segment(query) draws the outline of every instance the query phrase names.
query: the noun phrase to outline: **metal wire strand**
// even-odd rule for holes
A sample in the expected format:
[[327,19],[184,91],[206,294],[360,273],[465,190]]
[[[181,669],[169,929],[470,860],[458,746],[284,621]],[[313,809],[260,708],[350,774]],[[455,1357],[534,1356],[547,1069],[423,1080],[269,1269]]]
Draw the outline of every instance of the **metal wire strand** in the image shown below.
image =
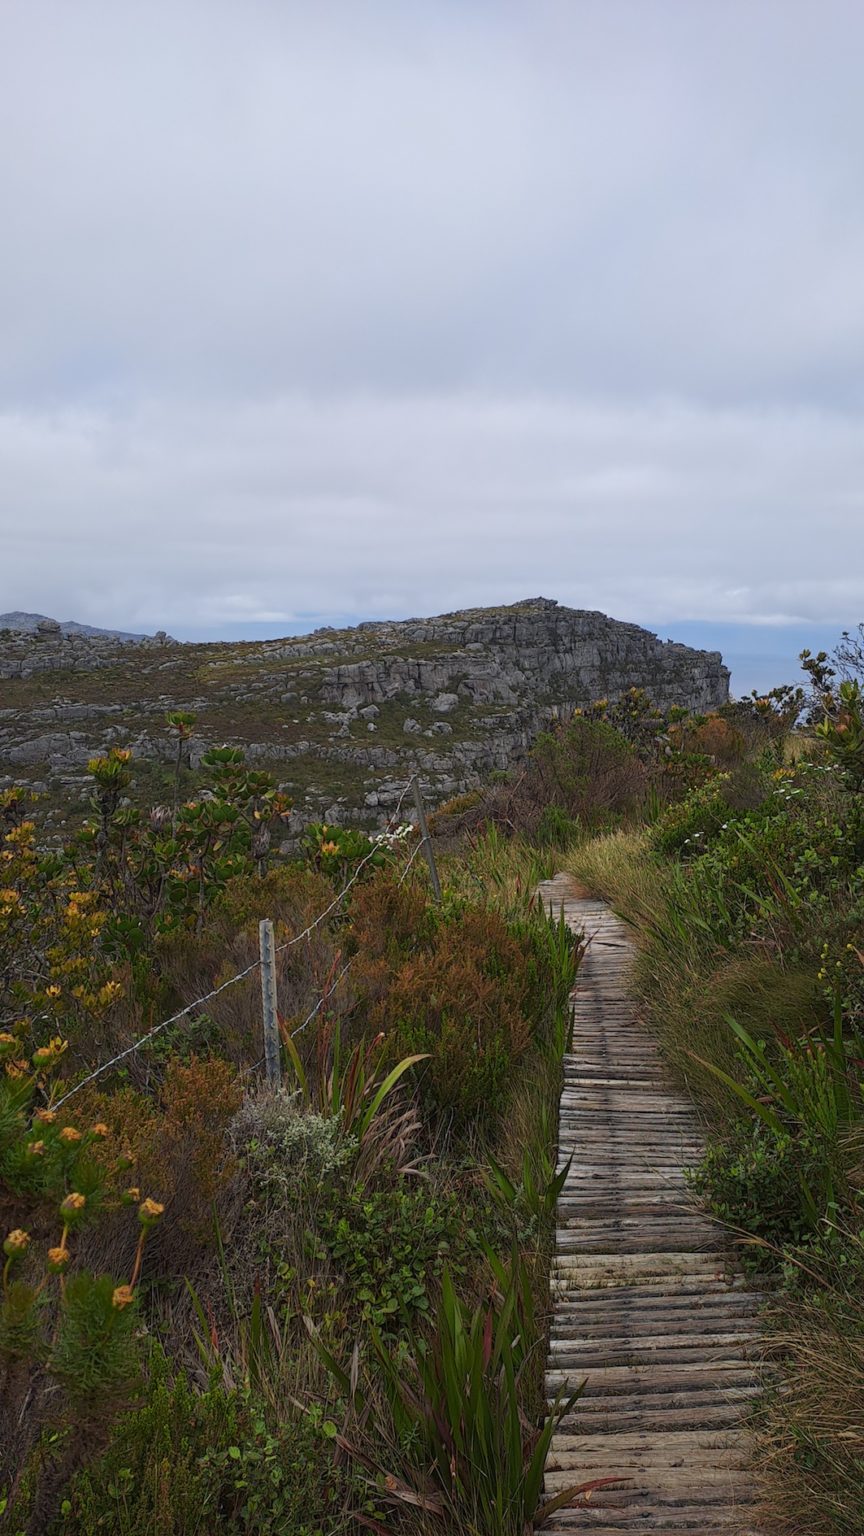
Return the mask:
[[[60,1108],[79,1091],[148,1043],[160,1033],[202,1007],[230,987],[245,979],[260,967],[260,957],[245,968],[150,1029],[143,1036],[97,1067],[52,1105],[55,1111]],[[364,867],[379,850],[375,846],[359,863],[354,873],[331,903],[300,934],[278,946],[274,953],[281,953],[295,946],[311,935],[332,912],[338,908],[359,877]],[[413,777],[404,788],[388,824],[388,829],[392,827],[414,782]],[[295,1033],[299,1033],[317,1014],[329,994],[323,994],[314,1010]],[[400,880],[401,885],[422,844],[418,844],[413,851]],[[350,959],[330,991],[334,990],[350,966]]]

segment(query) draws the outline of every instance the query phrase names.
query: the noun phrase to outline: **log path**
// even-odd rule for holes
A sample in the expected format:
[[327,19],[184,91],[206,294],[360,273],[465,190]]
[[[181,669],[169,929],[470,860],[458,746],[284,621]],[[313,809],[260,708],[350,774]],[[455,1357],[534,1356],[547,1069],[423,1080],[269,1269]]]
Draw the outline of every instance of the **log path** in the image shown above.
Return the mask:
[[590,942],[574,989],[573,1051],[565,1057],[559,1139],[559,1166],[573,1159],[558,1205],[548,1383],[549,1396],[587,1381],[584,1393],[553,1439],[546,1470],[546,1497],[596,1476],[625,1478],[618,1487],[594,1492],[588,1502],[552,1515],[543,1530],[563,1536],[582,1531],[604,1536],[643,1532],[656,1536],[755,1536],[751,1514],[755,1492],[746,1419],[759,1387],[759,1296],[736,1272],[724,1235],[699,1209],[685,1184],[684,1167],[698,1160],[704,1146],[693,1107],[668,1081],[656,1045],[638,1021],[626,974],[633,947],[624,924],[601,902],[577,898],[570,878],[560,875],[539,888],[544,901]]

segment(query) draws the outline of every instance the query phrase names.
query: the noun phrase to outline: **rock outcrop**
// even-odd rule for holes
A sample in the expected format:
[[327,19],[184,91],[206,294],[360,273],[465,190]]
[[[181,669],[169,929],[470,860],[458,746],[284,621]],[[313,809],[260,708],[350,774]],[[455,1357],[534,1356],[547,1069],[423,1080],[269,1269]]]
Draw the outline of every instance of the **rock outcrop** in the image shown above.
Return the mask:
[[632,686],[644,687],[657,705],[711,709],[728,699],[729,674],[720,655],[661,640],[640,627],[538,598],[503,608],[468,610],[429,619],[363,624],[347,631],[319,630],[310,636],[263,642],[182,646],[163,635],[132,644],[110,637],[63,633],[47,625],[32,633],[0,632],[0,776],[35,779],[64,794],[82,779],[88,756],[113,744],[127,744],[152,765],[156,781],[175,751],[162,722],[170,708],[191,709],[198,717],[192,760],[214,742],[238,742],[252,758],[271,767],[305,812],[337,820],[381,820],[395,803],[408,773],[419,767],[433,802],[462,791],[494,770],[505,770],[520,759],[543,724],[601,696],[614,698]]
[[64,624],[49,618],[21,613],[0,616],[0,679],[31,676],[34,672],[90,670],[117,664],[119,648],[138,647],[145,649],[161,648],[178,643],[161,631],[154,636],[136,635],[97,629],[72,623]]

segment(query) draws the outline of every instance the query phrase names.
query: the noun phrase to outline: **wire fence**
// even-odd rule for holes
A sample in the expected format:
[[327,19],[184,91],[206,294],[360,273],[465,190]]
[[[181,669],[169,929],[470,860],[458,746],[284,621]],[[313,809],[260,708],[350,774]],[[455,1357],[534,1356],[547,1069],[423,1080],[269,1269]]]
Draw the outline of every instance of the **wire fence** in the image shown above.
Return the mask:
[[[146,1046],[162,1032],[200,1010],[228,989],[246,979],[261,968],[262,960],[260,954],[250,964],[154,1026],[138,1039],[95,1068],[51,1106],[56,1111],[84,1088]],[[338,910],[364,870],[380,852],[380,839],[389,836],[398,824],[398,818],[406,798],[415,788],[416,780],[413,776],[403,788],[385,829],[357,865],[353,873],[330,903],[298,934],[276,946],[274,954],[282,954],[307,940],[331,916]],[[325,988],[311,1012],[292,1033],[299,1034],[313,1021],[349,970],[352,962],[350,958],[335,980]],[[400,886],[404,883],[418,854],[425,849],[431,859],[431,850],[427,835],[420,838],[412,850],[399,879]],[[263,1055],[246,1074],[255,1072],[266,1061]]]

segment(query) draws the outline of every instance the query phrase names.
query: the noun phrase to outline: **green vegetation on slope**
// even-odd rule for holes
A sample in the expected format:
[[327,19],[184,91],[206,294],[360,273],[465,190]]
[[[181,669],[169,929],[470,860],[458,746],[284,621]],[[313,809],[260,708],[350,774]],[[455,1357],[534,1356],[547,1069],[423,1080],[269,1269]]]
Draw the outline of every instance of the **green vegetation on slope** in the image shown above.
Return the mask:
[[[290,802],[237,747],[210,751],[193,780],[186,762],[192,711],[173,711],[174,763],[134,796],[135,760],[116,747],[91,763],[91,817],[73,837],[46,840],[22,790],[5,793],[0,893],[0,1199],[5,1246],[0,1332],[0,1513],[11,1531],[138,1536],[148,1533],[390,1530],[520,1536],[540,1512],[540,1472],[551,1423],[542,1389],[554,1201],[557,1100],[575,958],[572,937],[536,909],[536,882],[564,865],[628,916],[640,939],[639,983],[650,1022],[714,1128],[697,1186],[716,1213],[748,1238],[744,1256],[782,1281],[775,1339],[785,1354],[787,1390],[763,1412],[770,1494],[765,1530],[849,1536],[862,1530],[861,1063],[864,1058],[864,724],[853,678],[840,685],[815,658],[810,729],[794,733],[804,696],[790,689],[701,716],[656,710],[642,690],[592,706],[538,739],[525,767],[439,810],[434,818],[445,896],[433,905],[413,839],[314,825],[297,860],[273,861]],[[285,1088],[262,1089],[257,922],[265,914],[276,924]],[[206,1000],[125,1056],[128,1046],[205,994]]]
[[[82,1533],[335,1533],[380,1528],[519,1536],[540,1506],[542,1464],[552,1423],[542,1396],[558,1092],[575,958],[573,937],[538,910],[531,897],[534,868],[493,836],[445,874],[443,904],[433,905],[412,840],[323,827],[310,829],[303,859],[273,864],[270,843],[290,804],[232,747],[206,754],[204,791],[184,800],[183,748],[191,723],[175,712],[176,776],[163,805],[148,815],[131,800],[135,759],[118,748],[91,763],[91,818],[65,846],[45,845],[24,792],[4,793],[0,891],[0,1220],[5,1239],[0,1331],[0,1517],[10,1531]],[[257,922],[266,914],[275,922],[285,1081],[281,1092],[262,1087]],[[124,1056],[128,1047],[187,1004],[244,971],[250,972]],[[451,1391],[454,1371],[472,1380],[470,1404]]]
[[608,898],[634,927],[640,945],[636,983],[670,1063],[704,1107],[711,1136],[708,1154],[693,1182],[710,1209],[740,1236],[742,1258],[776,1283],[771,1340],[783,1362],[784,1391],[768,1396],[760,1424],[766,1489],[761,1530],[798,1536],[857,1536],[864,1527],[864,1205],[861,1198],[864,1127],[864,717],[854,669],[864,659],[848,642],[839,655],[848,675],[840,682],[824,657],[803,659],[814,684],[809,731],[790,738],[784,729],[773,728],[736,763],[702,781],[639,828],[619,829],[571,850],[567,867],[591,889]]

